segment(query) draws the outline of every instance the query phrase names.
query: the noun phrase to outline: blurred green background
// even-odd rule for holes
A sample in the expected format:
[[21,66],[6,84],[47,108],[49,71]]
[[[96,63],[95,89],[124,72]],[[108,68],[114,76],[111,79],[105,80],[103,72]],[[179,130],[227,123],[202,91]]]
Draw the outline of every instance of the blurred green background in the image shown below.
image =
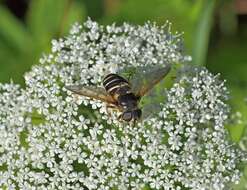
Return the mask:
[[[230,102],[233,108],[232,112],[238,111],[242,114],[241,122],[234,122],[226,128],[230,131],[231,140],[237,143],[246,135],[247,115],[247,0],[136,0],[0,0],[0,82],[8,82],[11,80],[24,86],[23,74],[31,68],[32,64],[37,64],[39,59],[42,54],[50,51],[51,45],[51,39],[64,36],[75,21],[82,22],[86,20],[88,16],[102,24],[109,24],[113,22],[120,23],[125,21],[137,24],[142,24],[148,20],[155,21],[159,24],[163,24],[167,19],[173,23],[172,31],[184,31],[185,47],[186,53],[192,55],[193,59],[192,64],[206,66],[212,73],[221,73],[222,79],[226,79],[226,83],[230,91]],[[247,166],[245,177],[243,177],[240,184],[234,187],[235,190],[242,190],[247,189]]]

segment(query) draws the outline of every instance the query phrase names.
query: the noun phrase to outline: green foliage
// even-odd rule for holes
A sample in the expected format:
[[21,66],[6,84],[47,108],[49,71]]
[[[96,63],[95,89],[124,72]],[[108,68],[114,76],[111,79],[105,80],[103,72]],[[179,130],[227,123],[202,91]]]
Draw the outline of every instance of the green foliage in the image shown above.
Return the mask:
[[80,22],[84,20],[85,16],[85,12],[83,4],[77,1],[65,0],[34,0],[29,2],[30,4],[27,12],[25,24],[12,15],[6,7],[0,5],[0,64],[1,62],[0,79],[1,82],[8,82],[11,78],[14,82],[24,84],[23,74],[30,69],[31,65],[37,63],[42,54],[50,49],[50,40],[65,35],[72,24],[77,21]]
[[200,19],[198,21],[196,30],[194,38],[193,54],[192,55],[193,59],[193,63],[197,65],[203,65],[205,62],[206,57],[207,53],[208,46],[209,36],[211,30],[213,15],[216,4],[216,1],[214,0],[205,0],[204,2],[202,11],[200,15],[199,16]]
[[85,7],[87,11],[89,17],[94,20],[98,20],[102,17],[104,16],[104,1],[102,0],[84,0]]
[[54,1],[46,0],[34,0],[36,1],[31,1],[30,8],[27,14],[27,21],[30,31],[33,35],[35,39],[42,43],[43,41],[46,45],[47,43],[46,41],[52,37],[58,37],[67,33],[69,28],[71,24],[77,21],[81,21],[85,17],[83,7],[78,3],[74,1],[68,0],[52,0]]
[[101,19],[105,23],[110,23],[114,22],[121,23],[125,21],[135,23],[139,23],[137,24],[143,23],[148,20],[155,21],[159,24],[164,24],[168,19],[172,23],[173,27],[172,27],[174,31],[184,32],[184,36],[185,42],[186,52],[191,53],[194,39],[195,26],[199,19],[198,16],[203,9],[202,5],[203,1],[201,0],[196,1],[186,0],[156,0],[152,1],[142,0],[126,0],[124,1],[120,1],[119,7],[113,15],[108,15]]
[[25,28],[23,24],[12,15],[5,7],[1,6],[0,5],[0,10],[1,14],[0,19],[0,29],[1,27],[0,34],[1,42],[0,44],[6,48],[6,51],[10,51],[10,50],[18,52],[25,52],[25,47],[22,45],[24,44],[28,45],[27,42],[29,43],[29,35]]

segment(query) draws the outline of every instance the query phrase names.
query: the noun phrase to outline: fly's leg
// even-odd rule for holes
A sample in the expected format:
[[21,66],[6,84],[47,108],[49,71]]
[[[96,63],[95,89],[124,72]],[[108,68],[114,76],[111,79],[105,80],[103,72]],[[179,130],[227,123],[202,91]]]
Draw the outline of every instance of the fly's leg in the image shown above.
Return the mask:
[[135,127],[137,122],[137,120],[135,119],[130,123],[131,127]]
[[121,113],[118,117],[118,120],[121,121],[122,121],[122,115]]
[[114,104],[106,104],[106,110],[109,116],[111,116],[111,111],[109,110],[119,111],[118,107]]

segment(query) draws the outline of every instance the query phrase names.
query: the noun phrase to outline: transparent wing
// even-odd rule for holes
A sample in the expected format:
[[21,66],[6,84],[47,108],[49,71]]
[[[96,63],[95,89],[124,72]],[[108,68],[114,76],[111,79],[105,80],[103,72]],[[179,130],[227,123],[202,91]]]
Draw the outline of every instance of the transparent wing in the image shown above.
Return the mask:
[[149,117],[159,113],[162,109],[162,105],[161,102],[165,102],[163,101],[167,99],[167,89],[163,88],[158,91],[154,91],[154,90],[149,93],[148,96],[147,96],[142,99],[141,100],[140,104],[142,108],[142,120],[147,119]]
[[142,113],[141,120],[143,120],[147,119],[155,114],[159,113],[162,109],[162,107],[160,103],[156,102],[151,104],[145,105],[142,109]]
[[143,71],[140,73],[136,74],[136,76],[132,79],[131,84],[132,91],[137,97],[141,97],[145,95],[148,92],[158,83],[169,73],[171,67],[172,66],[168,65],[164,67],[157,67],[148,69],[150,70]]
[[80,85],[73,85],[69,86],[65,86],[65,88],[77,94],[91,98],[103,101],[109,103],[114,104],[115,102],[115,101],[112,96],[109,95],[103,88],[99,87],[88,86]]

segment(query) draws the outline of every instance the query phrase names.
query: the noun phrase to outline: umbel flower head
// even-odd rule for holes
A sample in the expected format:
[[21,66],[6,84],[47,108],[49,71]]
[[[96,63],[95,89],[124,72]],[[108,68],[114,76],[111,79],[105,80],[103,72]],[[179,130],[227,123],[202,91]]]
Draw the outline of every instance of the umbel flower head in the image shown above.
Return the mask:
[[[227,91],[224,83],[205,69],[191,68],[183,71],[160,98],[160,110],[134,125],[118,121],[114,112],[111,116],[106,113],[104,103],[83,97],[73,96],[64,86],[69,84],[100,85],[104,76],[111,72],[120,72],[130,68],[164,66],[186,61],[190,57],[182,55],[180,34],[171,34],[168,23],[165,27],[159,27],[154,24],[148,23],[142,26],[135,26],[127,24],[120,26],[111,25],[104,27],[89,19],[83,26],[75,24],[66,38],[52,41],[52,53],[43,57],[38,64],[25,76],[26,85],[25,90],[12,83],[0,85],[0,187],[4,189],[100,189],[104,190],[147,189],[182,190],[182,189],[221,190],[227,188],[229,184],[238,182],[240,175],[238,165],[242,158],[242,153],[228,141],[227,133],[223,127],[228,115],[229,106],[225,103]],[[158,88],[164,88],[163,82]]]

